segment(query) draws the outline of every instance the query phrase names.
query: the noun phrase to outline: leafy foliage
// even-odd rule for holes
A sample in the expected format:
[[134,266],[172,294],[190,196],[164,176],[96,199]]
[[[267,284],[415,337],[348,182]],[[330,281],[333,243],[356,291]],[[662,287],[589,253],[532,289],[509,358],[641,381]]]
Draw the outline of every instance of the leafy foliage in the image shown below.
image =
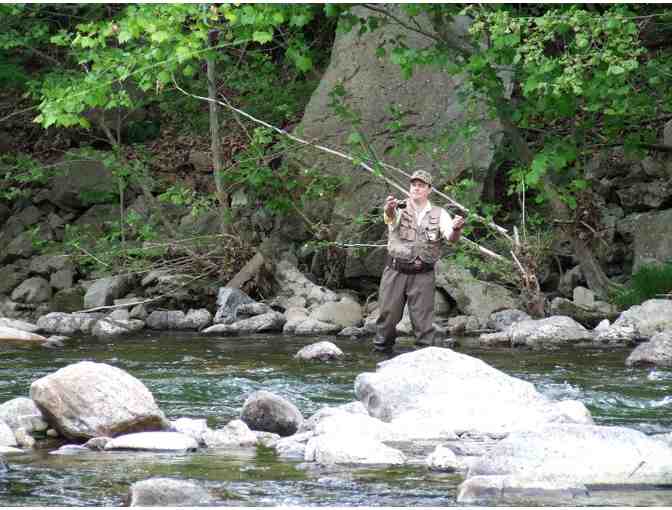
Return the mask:
[[652,299],[664,294],[668,294],[672,293],[672,263],[669,262],[664,264],[648,265],[642,266],[638,271],[633,274],[632,279],[628,287],[617,293],[614,297],[614,302],[622,308],[626,309],[632,306],[639,305],[648,299]]

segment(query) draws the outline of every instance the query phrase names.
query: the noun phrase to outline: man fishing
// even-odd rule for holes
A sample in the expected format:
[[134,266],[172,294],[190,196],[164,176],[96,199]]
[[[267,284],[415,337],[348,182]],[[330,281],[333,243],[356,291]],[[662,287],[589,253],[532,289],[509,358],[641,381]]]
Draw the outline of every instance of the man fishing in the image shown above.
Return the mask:
[[432,189],[432,175],[419,169],[410,176],[409,200],[401,201],[390,195],[386,198],[384,206],[384,219],[388,227],[388,254],[386,266],[382,275],[379,290],[379,315],[376,325],[377,330],[374,342],[375,350],[385,353],[392,353],[396,338],[396,327],[402,317],[405,304],[408,303],[410,315],[416,338],[415,345],[421,347],[435,345],[435,329],[433,325],[434,309],[435,276],[434,267],[439,258],[442,239],[455,243],[460,237],[465,221],[461,216],[452,217],[445,209],[431,204],[428,199]]

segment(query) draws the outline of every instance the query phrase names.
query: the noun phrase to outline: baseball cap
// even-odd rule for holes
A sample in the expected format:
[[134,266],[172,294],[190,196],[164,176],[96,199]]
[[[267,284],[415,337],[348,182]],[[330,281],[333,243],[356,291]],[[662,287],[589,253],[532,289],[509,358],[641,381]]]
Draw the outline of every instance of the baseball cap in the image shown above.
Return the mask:
[[430,186],[432,186],[432,178],[431,174],[425,171],[421,170],[417,170],[410,176],[410,181],[417,180],[419,180],[429,185]]

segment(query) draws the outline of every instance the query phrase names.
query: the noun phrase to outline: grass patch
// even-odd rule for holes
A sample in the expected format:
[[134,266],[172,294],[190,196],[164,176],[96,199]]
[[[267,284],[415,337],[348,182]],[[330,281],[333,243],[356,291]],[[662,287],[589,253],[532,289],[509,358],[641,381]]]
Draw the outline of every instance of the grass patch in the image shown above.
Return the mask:
[[640,304],[647,300],[662,294],[668,294],[672,292],[672,263],[668,262],[663,264],[646,265],[641,267],[633,276],[629,285],[617,294],[614,300],[617,305],[624,309]]

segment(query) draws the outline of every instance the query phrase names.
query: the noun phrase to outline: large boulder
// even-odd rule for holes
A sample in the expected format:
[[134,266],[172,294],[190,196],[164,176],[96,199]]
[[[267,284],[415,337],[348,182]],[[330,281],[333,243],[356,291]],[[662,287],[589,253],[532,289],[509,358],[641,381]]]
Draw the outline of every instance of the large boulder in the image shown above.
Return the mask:
[[254,303],[256,302],[242,291],[238,289],[226,287],[221,287],[218,292],[217,303],[217,311],[213,320],[213,324],[230,324],[238,320],[237,311],[240,306],[245,304]]
[[110,305],[112,305],[115,299],[120,298],[127,294],[131,289],[134,283],[134,279],[126,274],[98,279],[88,289],[84,297],[84,305],[87,309]]
[[516,475],[539,479],[563,480],[587,484],[667,484],[672,470],[672,449],[663,442],[649,437],[641,432],[629,428],[568,424],[548,424],[533,430],[513,432],[472,465],[468,473],[468,479],[474,476]]
[[49,301],[51,299],[52,293],[50,282],[41,277],[33,277],[22,282],[19,286],[15,288],[11,295],[11,299],[14,301],[24,303],[40,303]]
[[253,430],[264,431],[276,433],[282,436],[289,436],[296,432],[303,421],[303,416],[296,406],[284,398],[264,390],[260,390],[252,394],[246,399],[241,412],[241,419]]
[[81,210],[95,203],[110,202],[114,196],[111,191],[117,188],[114,176],[110,170],[100,161],[84,159],[80,159],[59,164],[59,172],[55,174],[51,181],[51,190],[47,197],[52,203],[65,209]]
[[[633,272],[636,272],[642,265],[649,264],[662,263],[672,259],[672,208],[667,210],[633,215],[623,220],[623,224],[633,223],[638,226],[645,225],[647,228],[633,228],[634,239],[633,246],[634,251]],[[669,193],[665,192],[666,198]]]
[[195,310],[191,309],[186,314],[182,311],[178,310],[166,311],[154,311],[150,313],[146,320],[147,326],[152,329],[159,330],[201,330],[212,322],[212,315],[208,310],[204,309]]
[[664,331],[668,329],[672,329],[672,300],[664,299],[650,299],[639,305],[634,306],[627,310],[621,313],[612,326],[613,328],[617,328],[627,325],[633,325],[638,334],[642,338],[651,338],[655,333]]
[[143,383],[123,370],[106,364],[83,361],[65,367],[32,383],[29,394],[51,425],[65,437],[78,440],[86,440],[99,436],[113,437],[134,432],[163,430],[169,428],[169,423],[157,405],[152,395]]
[[41,331],[52,334],[65,335],[71,335],[77,333],[82,333],[87,334],[91,332],[96,322],[102,318],[102,315],[93,313],[74,313],[52,312],[38,318],[37,325]]
[[212,335],[218,334],[225,335],[231,335],[248,334],[273,331],[281,332],[286,321],[286,319],[283,314],[274,311],[268,313],[240,320],[232,324],[215,324],[204,329],[201,333]]
[[156,477],[133,483],[129,490],[127,506],[136,507],[177,507],[210,506],[212,502],[210,495],[206,489],[194,482],[167,478]]
[[275,271],[274,275],[279,287],[276,297],[273,300],[273,304],[281,307],[287,309],[294,307],[314,308],[329,302],[335,302],[339,301],[338,295],[334,292],[324,287],[315,284],[303,275],[293,263],[287,260],[283,259],[275,265]]
[[456,265],[452,261],[440,260],[437,264],[436,286],[449,294],[457,302],[457,307],[463,314],[475,316],[484,324],[489,320],[492,313],[500,310],[517,308],[519,304],[517,300],[509,290],[502,286],[491,282],[483,282],[474,278],[468,270]]
[[546,346],[557,346],[566,345],[589,341],[593,340],[593,333],[568,316],[554,316],[543,319],[522,321],[513,324],[509,327],[508,332],[513,346],[541,347]]
[[672,329],[659,333],[653,336],[650,341],[640,344],[628,357],[625,362],[627,366],[633,366],[648,367],[653,366],[668,367],[672,367]]
[[[462,39],[468,29],[467,17],[456,17],[453,22],[443,25],[438,20],[420,16],[411,20],[400,6],[389,4],[384,6],[403,22],[380,24],[378,30],[360,32],[356,26],[350,31],[338,32],[332,49],[331,60],[308,104],[296,131],[306,138],[336,147],[347,146],[351,129],[344,129],[343,120],[333,113],[333,93],[338,85],[345,86],[346,94],[339,99],[358,114],[357,130],[364,135],[371,150],[393,165],[404,168],[423,168],[433,173],[437,189],[447,182],[452,182],[466,172],[471,176],[486,176],[501,136],[497,121],[487,114],[485,105],[476,103],[467,112],[462,101],[463,78],[428,65],[415,66],[412,79],[406,79],[397,64],[389,58],[393,45],[392,41],[402,40],[405,46],[419,52],[432,44],[432,39],[404,26],[418,26],[440,38]],[[303,167],[313,166],[338,177],[346,176],[347,180],[333,204],[316,203],[313,208],[325,215],[331,215],[332,222],[344,225],[339,234],[346,242],[357,242],[362,228],[351,219],[380,207],[389,191],[384,181],[347,161],[321,152],[308,150],[300,154]],[[399,144],[387,126],[395,121],[403,123],[404,136],[424,141],[450,135],[456,126],[467,119],[479,125],[472,138],[455,140],[443,151],[399,151]],[[382,266],[375,264],[358,264],[358,271],[348,270],[349,278],[379,277]],[[365,19],[378,14],[358,6],[352,12]],[[478,180],[473,196],[480,196],[483,182]],[[384,229],[378,229],[373,235],[385,235]],[[387,56],[380,56],[381,49],[388,50]],[[376,259],[382,260],[383,254],[381,249]],[[444,57],[451,59],[449,50]]]
[[592,423],[592,418],[583,404],[575,401],[551,401],[538,392],[531,383],[510,376],[473,357],[444,348],[430,347],[400,355],[379,364],[376,373],[369,372],[358,375],[355,381],[355,392],[358,399],[365,405],[370,415],[391,423],[398,427],[414,425],[418,429],[426,430],[426,437],[435,437],[440,430],[451,429],[458,433],[466,431],[476,431],[484,433],[502,433],[517,429],[534,428],[548,422]]
[[352,327],[361,325],[363,319],[362,312],[362,306],[350,299],[344,298],[337,302],[330,302],[320,305],[313,310],[310,317],[319,321],[336,325],[341,329],[348,327]]

